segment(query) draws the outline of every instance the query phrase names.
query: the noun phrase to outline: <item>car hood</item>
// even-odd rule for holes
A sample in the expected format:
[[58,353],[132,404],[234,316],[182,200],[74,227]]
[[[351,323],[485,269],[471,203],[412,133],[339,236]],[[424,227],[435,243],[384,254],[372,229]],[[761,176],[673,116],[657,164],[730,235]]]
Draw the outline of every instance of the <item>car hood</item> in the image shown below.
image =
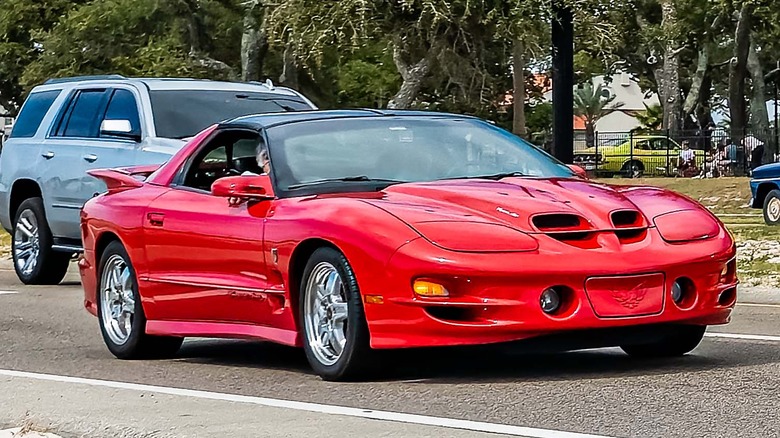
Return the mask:
[[772,163],[763,165],[754,169],[752,175],[752,179],[776,178],[780,176],[780,163]]
[[[556,179],[508,178],[500,181],[472,180],[460,180],[401,184],[390,186],[383,191],[383,197],[363,200],[384,210],[401,220],[425,236],[432,224],[447,222],[487,223],[501,225],[531,234],[546,232],[551,230],[562,231],[567,227],[584,230],[615,229],[611,214],[618,210],[627,210],[635,213],[635,220],[631,226],[642,227],[648,226],[649,222],[639,207],[618,188],[574,178]],[[581,223],[575,225],[565,220],[574,216],[581,218]]]

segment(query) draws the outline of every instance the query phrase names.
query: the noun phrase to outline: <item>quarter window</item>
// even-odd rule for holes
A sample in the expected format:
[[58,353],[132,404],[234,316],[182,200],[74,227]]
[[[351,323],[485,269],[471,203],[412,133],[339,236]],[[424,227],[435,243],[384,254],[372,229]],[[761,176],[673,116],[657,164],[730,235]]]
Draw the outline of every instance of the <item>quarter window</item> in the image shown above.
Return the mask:
[[33,137],[37,131],[43,119],[60,93],[60,90],[50,90],[31,94],[24,105],[14,125],[10,136],[11,138],[20,137]]

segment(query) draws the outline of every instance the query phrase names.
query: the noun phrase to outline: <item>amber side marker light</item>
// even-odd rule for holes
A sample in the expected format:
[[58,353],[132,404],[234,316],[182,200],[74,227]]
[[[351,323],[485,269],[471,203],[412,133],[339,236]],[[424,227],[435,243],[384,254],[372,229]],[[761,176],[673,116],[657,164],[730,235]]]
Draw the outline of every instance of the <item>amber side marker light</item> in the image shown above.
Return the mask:
[[365,302],[368,304],[383,304],[383,296],[379,295],[366,295],[365,298]]
[[413,284],[414,292],[418,295],[428,297],[446,297],[450,295],[446,288],[442,285],[431,281],[425,280],[415,280]]

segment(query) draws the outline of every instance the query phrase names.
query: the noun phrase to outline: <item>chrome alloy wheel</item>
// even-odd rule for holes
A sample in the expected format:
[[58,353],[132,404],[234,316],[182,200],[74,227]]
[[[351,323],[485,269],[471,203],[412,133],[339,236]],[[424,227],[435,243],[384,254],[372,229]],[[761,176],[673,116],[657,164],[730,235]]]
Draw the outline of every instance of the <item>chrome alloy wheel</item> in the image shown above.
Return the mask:
[[776,198],[771,198],[767,204],[767,216],[770,221],[775,222],[780,221],[780,199]]
[[14,256],[15,262],[20,272],[24,275],[29,275],[34,271],[37,266],[40,252],[39,231],[38,223],[34,211],[29,209],[22,211],[14,231]]
[[132,325],[135,309],[135,298],[130,269],[122,256],[114,254],[107,260],[102,272],[100,284],[102,322],[109,339],[117,345],[123,345],[131,335]]
[[305,289],[304,322],[307,340],[313,354],[320,363],[326,366],[331,366],[337,362],[345,348],[348,313],[348,306],[346,292],[342,279],[335,266],[327,262],[321,262],[315,266],[311,273]]

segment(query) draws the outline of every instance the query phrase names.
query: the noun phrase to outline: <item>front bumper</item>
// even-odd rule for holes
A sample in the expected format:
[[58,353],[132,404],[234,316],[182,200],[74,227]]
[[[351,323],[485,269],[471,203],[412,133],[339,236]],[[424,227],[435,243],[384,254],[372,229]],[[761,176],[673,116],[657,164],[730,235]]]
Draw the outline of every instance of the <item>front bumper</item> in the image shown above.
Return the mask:
[[[736,252],[733,242],[727,237],[682,245],[667,245],[652,228],[647,240],[622,253],[591,251],[558,251],[558,247],[542,242],[546,252],[493,254],[459,253],[435,249],[424,239],[418,239],[402,247],[391,259],[387,271],[387,282],[382,284],[360,284],[364,295],[382,295],[381,305],[376,299],[364,304],[373,348],[394,348],[467,345],[508,342],[546,335],[595,329],[668,324],[716,325],[728,323],[736,300]],[[610,298],[586,288],[587,280],[599,277],[643,275],[660,274],[657,308],[641,314],[627,308],[624,315],[612,313],[607,317],[599,311]],[[540,308],[540,294],[547,288],[561,285],[571,290],[567,311],[549,316]],[[422,277],[441,280],[451,293],[446,299],[415,296],[411,289],[412,280]],[[679,278],[689,278],[694,286],[692,294],[683,304],[677,305],[672,298],[672,284]],[[725,277],[722,272],[727,265],[732,267]]]

